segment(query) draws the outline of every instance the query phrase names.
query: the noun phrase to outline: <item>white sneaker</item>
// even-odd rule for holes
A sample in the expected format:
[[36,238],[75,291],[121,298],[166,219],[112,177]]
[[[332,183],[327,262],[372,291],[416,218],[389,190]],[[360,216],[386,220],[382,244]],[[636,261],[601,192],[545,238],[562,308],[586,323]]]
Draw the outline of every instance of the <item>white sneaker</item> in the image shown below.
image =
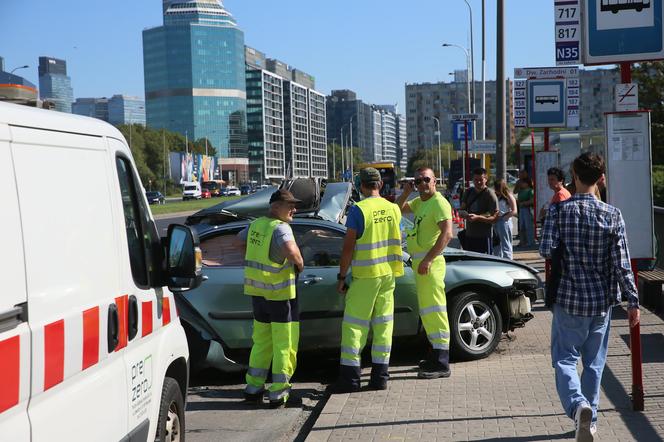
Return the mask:
[[596,435],[598,430],[597,426],[597,422],[592,422],[590,427],[590,431],[593,436],[595,436]]
[[592,417],[592,409],[587,403],[578,404],[575,414],[575,419],[576,429],[575,440],[578,442],[591,442],[594,440],[594,436],[591,431]]

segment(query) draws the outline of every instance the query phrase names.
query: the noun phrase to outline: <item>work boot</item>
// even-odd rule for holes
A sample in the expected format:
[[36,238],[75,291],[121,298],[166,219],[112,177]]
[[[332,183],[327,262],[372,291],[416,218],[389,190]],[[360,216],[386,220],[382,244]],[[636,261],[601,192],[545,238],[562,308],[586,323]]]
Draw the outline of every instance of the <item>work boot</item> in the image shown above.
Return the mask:
[[451,371],[448,366],[430,361],[428,361],[423,364],[418,373],[418,378],[424,379],[428,379],[445,378],[451,376]]
[[346,365],[341,365],[340,368],[339,377],[336,383],[327,388],[331,394],[339,394],[356,392],[360,390],[360,379],[361,371],[360,367],[354,367]]
[[289,396],[285,396],[287,397],[277,400],[270,400],[268,405],[270,409],[277,409],[284,408],[286,405]]
[[329,386],[327,390],[331,394],[341,394],[359,392],[360,390],[360,384],[351,384],[346,382],[342,380],[338,380],[337,382]]
[[388,369],[388,364],[372,363],[372,368],[371,372],[370,381],[368,387],[369,390],[387,390],[387,382],[389,378]]
[[265,391],[266,390],[262,390],[262,391],[255,393],[249,393],[245,391],[243,392],[244,398],[244,402],[256,404],[260,404],[263,402],[263,398]]

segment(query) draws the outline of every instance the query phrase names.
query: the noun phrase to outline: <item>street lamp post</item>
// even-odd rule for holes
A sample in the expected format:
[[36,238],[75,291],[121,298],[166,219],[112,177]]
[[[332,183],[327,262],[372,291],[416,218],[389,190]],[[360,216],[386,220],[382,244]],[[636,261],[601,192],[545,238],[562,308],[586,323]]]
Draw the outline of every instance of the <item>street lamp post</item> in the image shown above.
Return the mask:
[[350,157],[349,164],[350,162],[351,182],[352,182],[354,164],[353,163],[353,138],[352,125],[353,119],[357,117],[357,114],[355,114],[350,118],[349,122],[350,132],[350,138],[349,142],[350,146]]
[[[473,19],[472,8],[468,0],[464,0],[469,9],[470,39],[470,74],[472,85],[472,101],[471,99],[472,107],[472,113],[475,113],[476,107],[475,100],[476,96],[475,92],[474,69],[474,48],[473,25]],[[474,123],[473,128],[474,135],[476,132],[476,126]]]
[[10,74],[13,74],[16,70],[29,68],[29,65],[22,65],[24,66],[20,66],[15,68],[10,71]]
[[333,170],[333,179],[336,179],[336,168],[335,147],[336,137],[334,138],[332,138],[332,150],[333,162],[332,166]]
[[344,140],[344,127],[342,126],[340,131],[341,133],[340,138],[341,136],[341,142],[340,146],[341,152],[341,177],[343,182],[345,182],[345,167]]
[[[443,183],[444,174],[442,170],[441,149],[441,135],[440,120],[436,117],[434,115],[433,120],[436,122],[437,126],[438,148],[438,165],[441,181],[441,186]],[[448,172],[449,174],[449,170],[448,168]]]
[[466,56],[467,70],[466,81],[467,85],[468,105],[468,113],[472,113],[471,100],[470,78],[468,73],[469,71],[470,56],[468,50],[462,46],[455,44],[443,43],[442,46],[445,47],[454,47],[463,50]]

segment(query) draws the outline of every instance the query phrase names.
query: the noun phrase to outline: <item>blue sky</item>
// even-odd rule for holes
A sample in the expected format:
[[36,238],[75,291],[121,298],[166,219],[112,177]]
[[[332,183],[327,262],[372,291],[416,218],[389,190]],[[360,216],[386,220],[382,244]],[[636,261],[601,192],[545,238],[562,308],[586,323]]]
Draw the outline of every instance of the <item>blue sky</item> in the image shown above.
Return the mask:
[[[246,44],[315,76],[318,90],[327,94],[333,89],[354,89],[364,101],[375,104],[399,104],[404,111],[404,83],[451,81],[448,73],[465,68],[465,56],[460,49],[440,47],[444,41],[470,47],[468,9],[463,0],[416,0],[406,1],[384,0],[225,0],[224,4],[233,14],[244,31]],[[31,67],[17,72],[36,84],[38,57],[43,54],[66,59],[75,97],[108,96],[119,93],[143,96],[142,29],[162,24],[161,0],[1,0],[0,28],[3,37],[0,41],[0,56],[4,57],[7,70],[27,64]],[[506,0],[507,75],[511,77],[514,67],[554,65],[554,31],[553,2],[538,0]],[[487,0],[487,79],[495,79],[495,58],[496,0]],[[481,79],[481,0],[468,0],[473,8],[476,79]]]

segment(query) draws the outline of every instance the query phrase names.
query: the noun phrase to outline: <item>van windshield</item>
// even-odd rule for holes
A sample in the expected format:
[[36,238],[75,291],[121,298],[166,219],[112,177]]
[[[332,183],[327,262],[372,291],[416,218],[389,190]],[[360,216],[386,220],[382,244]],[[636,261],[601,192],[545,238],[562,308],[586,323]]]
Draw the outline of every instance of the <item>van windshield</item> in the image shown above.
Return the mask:
[[193,186],[185,186],[184,190],[189,191],[193,191],[197,190],[197,187],[192,185]]

